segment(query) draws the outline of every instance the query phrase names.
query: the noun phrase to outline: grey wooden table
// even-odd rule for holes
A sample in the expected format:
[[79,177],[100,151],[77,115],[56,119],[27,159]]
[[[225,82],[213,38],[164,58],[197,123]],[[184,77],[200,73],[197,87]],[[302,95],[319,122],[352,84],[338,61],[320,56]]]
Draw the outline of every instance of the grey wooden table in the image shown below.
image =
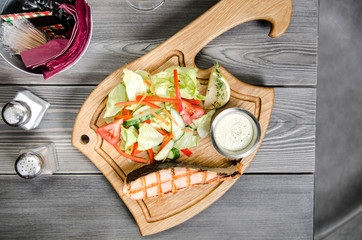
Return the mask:
[[[149,12],[140,12],[129,7],[125,0],[110,0],[104,1],[88,0],[92,10],[94,27],[92,41],[83,58],[71,69],[54,77],[48,81],[19,72],[0,58],[0,106],[11,100],[17,91],[27,89],[50,102],[51,106],[38,129],[29,131],[9,127],[0,119],[0,238],[51,239],[75,238],[84,239],[141,239],[135,221],[112,187],[91,162],[71,145],[71,134],[74,120],[81,105],[90,92],[108,75],[119,67],[141,56],[171,36],[213,5],[217,0],[168,0],[159,9]],[[144,238],[152,239],[311,239],[313,235],[313,209],[315,142],[316,90],[317,76],[318,0],[294,0],[291,23],[286,33],[279,40],[267,37],[270,27],[268,23],[261,21],[248,22],[230,30],[213,41],[200,52],[197,59],[198,66],[204,68],[217,61],[239,79],[248,83],[275,88],[275,103],[268,131],[259,152],[246,172],[226,194],[203,212],[186,222],[169,230]],[[23,180],[14,173],[14,162],[21,149],[54,142],[56,146],[60,170],[55,175],[41,179]]]

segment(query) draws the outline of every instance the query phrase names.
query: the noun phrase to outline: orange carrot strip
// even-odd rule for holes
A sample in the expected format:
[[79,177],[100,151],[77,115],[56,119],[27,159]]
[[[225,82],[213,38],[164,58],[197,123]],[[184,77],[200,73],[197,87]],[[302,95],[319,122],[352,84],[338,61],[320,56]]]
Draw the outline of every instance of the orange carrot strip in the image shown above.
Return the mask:
[[150,162],[151,164],[154,163],[154,154],[152,148],[148,149],[147,151],[150,158]]
[[126,106],[136,104],[139,102],[137,101],[129,101],[125,102],[121,102],[114,104],[117,106]]
[[[166,98],[154,96],[147,96],[145,99],[145,101],[152,102],[166,102],[177,103],[181,103],[181,100],[179,99],[170,98]],[[142,95],[137,95],[136,98],[136,100],[138,100],[142,98]]]
[[151,110],[150,109],[150,113],[156,117],[156,118],[164,123],[168,126],[170,123],[165,119]]
[[176,124],[177,127],[178,125],[178,123],[176,121],[169,112],[165,109],[161,110]]
[[149,71],[148,73],[149,77],[151,81],[153,92],[154,95],[156,95],[155,90],[155,86],[151,75]]
[[173,137],[173,136],[170,132],[169,134],[165,136],[160,148],[157,153],[159,153],[167,144]]
[[144,81],[148,86],[152,86],[152,85],[149,81],[145,79]]
[[181,129],[181,131],[188,132],[195,132],[193,130],[189,129]]

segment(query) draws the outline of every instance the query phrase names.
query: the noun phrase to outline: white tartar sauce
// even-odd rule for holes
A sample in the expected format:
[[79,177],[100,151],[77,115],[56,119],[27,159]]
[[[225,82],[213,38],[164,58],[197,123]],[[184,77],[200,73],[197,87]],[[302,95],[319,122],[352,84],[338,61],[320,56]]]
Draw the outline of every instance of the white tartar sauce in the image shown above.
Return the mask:
[[224,116],[218,121],[215,127],[215,134],[214,134],[217,145],[222,148],[226,150],[233,151],[239,151],[243,149],[249,145],[253,138],[254,133],[252,124],[248,118],[241,113],[232,113]]

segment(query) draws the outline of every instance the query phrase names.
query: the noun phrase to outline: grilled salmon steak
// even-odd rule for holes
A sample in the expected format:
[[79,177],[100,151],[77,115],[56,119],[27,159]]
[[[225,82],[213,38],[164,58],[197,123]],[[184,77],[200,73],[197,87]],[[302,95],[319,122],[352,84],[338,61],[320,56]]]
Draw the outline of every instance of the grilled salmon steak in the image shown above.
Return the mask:
[[193,165],[180,162],[168,162],[166,163],[158,163],[144,166],[129,173],[124,183],[123,192],[126,196],[132,199],[137,200],[168,195],[181,191],[196,185],[203,185],[215,182],[218,182],[241,176],[241,169],[242,165],[240,162],[227,168],[209,168],[197,165]]

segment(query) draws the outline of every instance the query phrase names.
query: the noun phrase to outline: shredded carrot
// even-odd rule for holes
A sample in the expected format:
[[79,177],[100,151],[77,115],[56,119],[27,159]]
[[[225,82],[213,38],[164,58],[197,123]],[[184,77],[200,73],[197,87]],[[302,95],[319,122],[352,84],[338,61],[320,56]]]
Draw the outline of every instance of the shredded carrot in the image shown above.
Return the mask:
[[[148,96],[143,100],[150,102],[166,102],[177,103],[181,103],[181,100],[179,99],[170,98],[166,98],[154,96]],[[140,100],[143,96],[141,95],[137,95],[136,98],[136,100]]]
[[168,126],[170,123],[165,119],[151,110],[150,109],[150,113],[156,117],[156,118],[164,123]]
[[149,81],[145,79],[144,81],[148,86],[152,86],[152,85]]
[[173,137],[172,133],[169,133],[169,134],[165,136],[160,148],[157,153],[159,153],[167,144]]
[[153,91],[154,95],[156,95],[155,90],[155,86],[151,75],[149,71],[148,73],[149,77],[151,81]]
[[122,115],[129,115],[130,114],[130,110],[125,108],[123,108],[122,113]]
[[146,120],[142,122],[150,124],[151,122],[151,120]]
[[177,127],[178,125],[178,123],[176,121],[169,112],[165,109],[161,110],[174,122]]
[[117,106],[126,106],[136,104],[139,102],[137,101],[129,101],[125,102],[121,102],[114,104]]
[[143,114],[143,112],[139,112],[139,114]]
[[147,150],[150,160],[151,165],[153,162],[154,164],[154,154],[152,148],[151,148]]
[[195,132],[193,130],[189,129],[181,129],[181,131],[188,132]]

